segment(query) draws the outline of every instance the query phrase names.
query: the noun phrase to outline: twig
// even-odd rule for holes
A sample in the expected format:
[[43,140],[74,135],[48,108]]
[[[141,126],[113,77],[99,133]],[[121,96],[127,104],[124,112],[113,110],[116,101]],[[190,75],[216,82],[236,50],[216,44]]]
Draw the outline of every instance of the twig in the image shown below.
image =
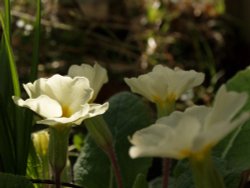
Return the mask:
[[[67,24],[66,24],[59,22],[53,22],[45,19],[41,19],[41,24],[46,26],[53,27],[59,29],[65,30],[69,30],[69,31],[73,30],[74,26]],[[35,17],[29,14],[22,12],[14,10],[12,10],[11,13],[11,15],[17,17],[25,19],[31,21],[35,21]]]

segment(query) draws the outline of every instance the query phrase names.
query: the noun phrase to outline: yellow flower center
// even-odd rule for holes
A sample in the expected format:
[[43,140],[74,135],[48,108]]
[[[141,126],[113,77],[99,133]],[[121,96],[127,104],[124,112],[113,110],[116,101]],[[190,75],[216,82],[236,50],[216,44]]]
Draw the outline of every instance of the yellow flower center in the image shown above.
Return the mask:
[[208,153],[209,153],[211,149],[214,145],[215,144],[211,143],[207,145],[202,149],[198,151],[194,152],[188,149],[184,149],[179,152],[179,157],[183,159],[183,158],[190,157],[195,160],[198,161],[200,161],[204,159],[204,158],[207,154]]
[[180,151],[180,158],[184,158],[188,157],[193,153],[191,151],[187,149],[184,149]]
[[72,113],[68,106],[62,106],[62,117],[69,117],[73,114]]
[[171,104],[175,102],[177,98],[176,95],[177,94],[171,93],[169,94],[164,98],[166,99],[163,99],[158,96],[154,96],[152,97],[154,102],[158,104],[163,104],[161,105],[167,104]]
[[177,97],[176,94],[172,93],[168,94],[170,95],[167,95],[166,101],[170,102],[171,103],[175,101],[176,101]]
[[207,145],[202,149],[196,152],[193,152],[191,156],[191,157],[197,161],[202,161],[205,157],[210,151],[211,149],[214,145],[215,144],[211,143]]

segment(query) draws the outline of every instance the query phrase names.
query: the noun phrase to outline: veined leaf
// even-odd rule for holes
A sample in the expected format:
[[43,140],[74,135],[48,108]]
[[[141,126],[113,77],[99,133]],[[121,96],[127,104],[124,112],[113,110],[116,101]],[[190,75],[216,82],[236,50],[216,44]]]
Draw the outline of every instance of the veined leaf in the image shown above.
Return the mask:
[[[128,136],[132,135],[135,131],[143,128],[150,125],[151,121],[151,116],[150,111],[147,105],[145,105],[141,99],[135,95],[127,92],[126,92],[115,95],[109,100],[110,104],[110,107],[108,111],[104,116],[104,118],[112,131],[115,142],[115,147],[117,154],[118,162],[121,168],[122,177],[124,185],[124,188],[131,188],[133,185],[136,177],[139,173],[146,174],[151,164],[151,159],[149,158],[131,159],[128,154],[130,144],[128,140]],[[84,142],[85,144],[80,156],[77,161],[74,169],[75,173],[75,181],[79,184],[84,186],[88,188],[112,188],[116,187],[114,177],[110,172],[111,167],[110,163],[108,159],[105,155],[93,142],[91,138],[89,138]]]

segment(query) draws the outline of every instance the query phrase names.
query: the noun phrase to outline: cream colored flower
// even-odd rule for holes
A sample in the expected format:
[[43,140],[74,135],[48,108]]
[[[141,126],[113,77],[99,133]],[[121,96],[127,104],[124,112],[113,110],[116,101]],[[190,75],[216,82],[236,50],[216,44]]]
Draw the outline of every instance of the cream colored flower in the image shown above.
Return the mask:
[[203,106],[196,106],[188,108],[185,112],[180,112],[176,111],[169,115],[159,119],[157,122],[149,127],[136,132],[130,141],[134,146],[131,147],[129,153],[132,158],[147,156],[168,157],[178,159],[182,159],[188,157],[202,158],[206,153],[208,151],[222,139],[238,126],[242,125],[246,121],[250,118],[250,114],[246,112],[235,118],[236,115],[245,104],[247,100],[247,93],[238,93],[231,91],[227,91],[225,86],[222,86],[219,90],[215,98],[214,105],[212,108]]
[[89,80],[90,86],[94,91],[91,101],[94,101],[96,98],[100,90],[103,85],[104,84],[108,82],[108,77],[106,69],[102,67],[98,64],[96,63],[93,67],[87,64],[76,65],[72,65],[69,69],[68,71],[68,75],[71,77],[82,76],[80,77],[85,77]]
[[93,90],[90,88],[88,79],[83,77],[79,77],[71,78],[67,76],[55,75],[47,79],[43,78],[38,79],[34,83],[30,83],[24,84],[24,88],[26,91],[29,97],[26,101],[18,97],[13,96],[13,99],[16,104],[22,107],[26,107],[30,109],[35,112],[44,119],[41,120],[37,122],[41,124],[46,124],[52,126],[59,124],[79,125],[84,119],[92,117],[97,115],[102,114],[108,109],[108,103],[104,103],[103,105],[97,104],[91,104],[87,103],[91,100],[93,94]]
[[47,130],[43,130],[41,131],[37,131],[39,132],[32,133],[32,139],[35,149],[38,155],[43,156],[47,155],[48,151],[49,139],[49,134]]
[[180,70],[182,69],[177,69],[173,70],[167,67],[161,65],[157,65],[153,68],[152,72],[142,75],[137,78],[125,78],[125,81],[129,86],[132,91],[141,95],[145,97],[152,102],[157,103],[157,104],[162,103],[171,102],[176,100],[186,91],[192,88],[201,84],[204,80],[204,74],[192,70],[188,71]]

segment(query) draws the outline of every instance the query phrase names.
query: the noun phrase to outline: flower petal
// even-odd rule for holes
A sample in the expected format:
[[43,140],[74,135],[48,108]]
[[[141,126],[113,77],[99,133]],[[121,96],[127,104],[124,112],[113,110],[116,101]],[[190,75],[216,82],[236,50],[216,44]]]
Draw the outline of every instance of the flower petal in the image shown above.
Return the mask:
[[221,86],[216,95],[213,108],[211,112],[208,116],[206,120],[205,129],[209,129],[210,126],[214,126],[216,124],[221,121],[230,121],[239,111],[245,104],[247,100],[248,96],[247,93],[239,93],[232,91],[227,91],[225,85],[224,85],[222,86]]
[[98,64],[96,63],[93,67],[87,64],[82,64],[81,66],[77,65],[73,65],[69,68],[68,75],[72,77],[77,77],[75,76],[81,77],[79,76],[85,77],[89,80],[90,84],[90,86],[94,91],[93,97],[92,97],[91,101],[95,101],[94,100],[99,92],[104,83],[106,83],[108,80],[107,72],[106,69],[105,69]]
[[221,121],[216,124],[210,128],[210,129],[203,132],[196,138],[193,150],[197,151],[201,150],[206,147],[209,146],[211,147],[215,145],[226,136],[236,128],[239,126],[243,125],[249,118],[250,120],[250,114],[249,112],[245,112],[238,117],[232,122],[225,121]]
[[45,118],[60,117],[62,114],[62,109],[59,103],[56,101],[45,95],[42,95],[38,97],[37,98],[24,100],[18,97],[14,96],[12,97],[14,102],[19,106],[28,108],[35,112],[41,116]]
[[132,91],[141,95],[145,97],[152,102],[157,103],[167,102],[169,100],[177,100],[180,96],[182,94],[186,91],[194,87],[199,85],[203,82],[204,78],[204,74],[192,70],[190,71],[177,70],[173,70],[167,67],[160,65],[156,65],[151,72],[141,75],[137,78],[125,78],[125,81],[129,86]]
[[89,117],[92,117],[103,114],[107,111],[109,107],[109,103],[107,102],[101,105],[102,104],[90,104],[90,109],[88,113],[89,113]]
[[187,71],[186,71],[179,69],[171,70],[170,68],[162,66],[163,65],[157,65],[153,70],[153,72],[163,76],[162,82],[166,81],[168,85],[168,91],[170,95],[172,93],[176,95],[176,99],[180,97],[184,92],[194,87],[199,85],[204,81],[204,77],[205,77],[203,73],[199,73],[193,70]]
[[23,84],[23,86],[25,90],[30,98],[36,98],[41,95],[44,95],[51,96],[51,93],[50,88],[47,87],[47,80],[49,79],[45,78],[41,78],[37,80],[32,83]]
[[82,119],[80,118],[79,120],[75,121],[76,126],[77,125],[81,124],[82,121],[88,118],[89,118],[103,114],[107,111],[109,107],[109,103],[107,102],[101,105],[99,104],[89,104],[90,107],[88,112],[88,116],[86,116]]
[[170,156],[174,158],[178,157],[178,151],[166,151],[167,144],[171,144],[174,135],[174,131],[170,127],[160,124],[154,124],[149,127],[136,132],[132,137],[130,141],[134,146],[131,147],[129,151],[131,158],[144,157],[150,156],[155,157],[155,156],[159,157],[163,157]]
[[182,114],[181,119],[173,120],[174,118],[179,117],[180,113],[170,114],[172,120],[171,120],[166,122],[170,123],[171,122],[176,122],[175,126],[173,125],[159,124],[155,124],[149,127],[136,132],[130,141],[134,146],[130,150],[130,156],[133,158],[145,156],[168,157],[177,159],[181,159],[189,156],[193,145],[193,142],[200,130],[201,126],[199,122],[194,118],[190,116],[186,116]]
[[169,115],[170,116],[166,116],[159,118],[156,122],[156,123],[163,124],[169,126],[173,128],[175,128],[179,121],[183,115],[185,113],[178,111],[174,111],[174,112]]
[[163,117],[157,120],[157,123],[164,124],[170,126],[176,127],[177,124],[183,116],[190,116],[196,119],[200,122],[201,125],[204,124],[204,120],[205,118],[211,110],[211,108],[204,106],[193,106],[188,108],[183,112],[175,111],[168,116]]
[[51,96],[50,97],[56,100],[61,104],[63,108],[66,107],[72,114],[80,110],[82,105],[86,103],[91,99],[93,92],[94,91],[90,88],[88,79],[84,77],[76,77],[72,79],[72,78],[65,76],[57,75],[53,76],[47,80],[47,85],[51,92],[50,94]]
[[164,101],[166,97],[168,87],[161,87],[163,86],[157,83],[162,83],[162,79],[157,74],[156,76],[153,72],[147,74],[141,75],[137,78],[126,78],[124,79],[126,83],[130,88],[132,92],[139,94],[143,96],[152,102]]
[[196,106],[190,107],[185,110],[185,114],[189,116],[191,116],[195,118],[203,125],[204,125],[205,119],[211,111],[212,108],[211,107],[207,107],[207,106],[202,105],[200,106]]
[[77,125],[81,124],[84,119],[89,118],[89,114],[88,113],[90,109],[90,108],[89,104],[86,104],[82,106],[81,110],[78,111],[73,114],[72,116],[68,117],[49,118],[42,120],[36,122],[40,124],[45,124],[50,126],[54,126],[62,124],[68,124],[70,126]]
[[93,82],[90,86],[94,89],[94,94],[92,98],[92,100],[93,102],[99,92],[104,83],[107,83],[108,81],[108,79],[107,70],[103,68],[98,64],[96,63],[94,66],[94,70],[95,74]]

